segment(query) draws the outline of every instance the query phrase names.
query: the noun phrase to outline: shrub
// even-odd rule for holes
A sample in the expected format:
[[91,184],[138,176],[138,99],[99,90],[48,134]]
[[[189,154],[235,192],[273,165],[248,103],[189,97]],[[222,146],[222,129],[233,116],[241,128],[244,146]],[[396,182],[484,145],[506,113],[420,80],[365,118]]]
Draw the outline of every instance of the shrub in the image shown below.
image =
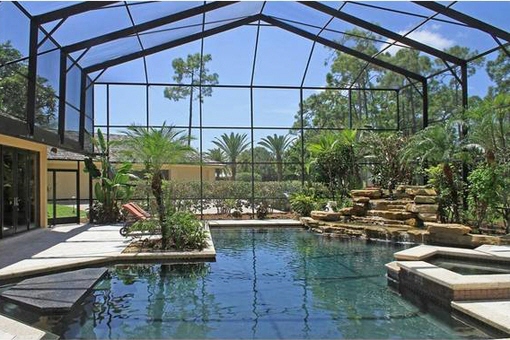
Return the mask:
[[308,195],[299,193],[292,196],[291,195],[290,202],[292,210],[302,216],[306,216],[309,217],[312,210],[314,210],[316,206],[316,203],[313,197]]
[[256,208],[256,215],[258,219],[264,219],[267,217],[269,210],[269,206],[268,208],[267,202],[263,201],[258,204]]
[[169,247],[172,247],[178,250],[203,250],[207,245],[207,233],[202,225],[195,215],[189,212],[176,212],[170,215],[169,215],[163,225],[163,228],[166,228],[166,235],[168,235],[167,243]]
[[503,207],[503,202],[500,193],[505,190],[504,179],[503,173],[499,167],[488,165],[482,165],[472,171],[468,178],[469,184],[469,194],[468,199],[470,212],[475,219],[475,224],[477,227],[481,227],[483,222],[494,223],[497,219],[502,217],[502,210],[498,210],[499,207]]
[[[240,172],[242,173],[238,173],[236,177],[236,180],[242,182],[251,182],[252,180],[252,173],[250,172]],[[262,180],[262,176],[258,173],[254,173],[254,180],[256,181],[260,181]]]

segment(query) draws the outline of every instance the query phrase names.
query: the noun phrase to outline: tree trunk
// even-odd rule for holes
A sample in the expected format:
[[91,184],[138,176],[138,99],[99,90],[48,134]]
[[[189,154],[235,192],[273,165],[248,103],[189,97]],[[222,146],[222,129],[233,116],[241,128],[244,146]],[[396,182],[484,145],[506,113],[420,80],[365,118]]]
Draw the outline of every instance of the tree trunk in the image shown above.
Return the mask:
[[158,209],[159,219],[161,227],[162,237],[162,248],[167,250],[169,234],[167,236],[167,230],[164,226],[165,219],[165,206],[162,193],[162,177],[160,172],[153,175],[151,186],[152,191],[157,203]]
[[452,200],[453,216],[455,224],[460,222],[459,207],[459,198],[457,189],[455,186],[453,175],[453,171],[448,163],[444,163],[443,168],[443,172],[447,181],[448,185],[450,188],[451,196]]
[[283,166],[281,157],[278,157],[277,160],[277,181],[281,181],[283,176]]
[[234,161],[231,167],[232,171],[232,181],[235,181],[236,177],[236,164]]

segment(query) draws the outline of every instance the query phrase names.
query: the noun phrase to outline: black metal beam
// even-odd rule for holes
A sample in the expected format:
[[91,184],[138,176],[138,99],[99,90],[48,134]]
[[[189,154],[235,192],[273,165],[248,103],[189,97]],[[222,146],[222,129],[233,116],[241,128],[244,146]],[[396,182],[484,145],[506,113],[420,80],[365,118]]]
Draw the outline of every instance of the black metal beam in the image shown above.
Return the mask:
[[27,98],[26,117],[29,135],[34,135],[35,127],[36,105],[37,69],[38,51],[37,45],[38,39],[38,30],[39,26],[34,20],[30,20],[30,28],[29,49],[28,72],[28,81]]
[[159,27],[168,24],[188,18],[237,3],[232,1],[218,1],[195,7],[147,22],[116,31],[100,36],[79,42],[63,47],[66,52],[69,53],[93,46],[101,44],[118,39]]
[[260,15],[256,15],[250,16],[224,25],[182,38],[178,39],[156,46],[140,51],[116,58],[84,68],[84,73],[89,73],[131,61],[139,58],[189,43],[203,38],[227,31],[247,24],[260,19]]
[[446,60],[459,65],[463,62],[463,60],[450,54],[444,52],[427,45],[421,43],[417,41],[401,35],[392,31],[366,21],[354,16],[348,14],[344,12],[338,11],[333,8],[315,1],[307,2],[309,1],[300,1],[298,2],[321,12],[332,16],[336,18],[350,23],[373,32],[409,46],[434,56],[441,59]]
[[444,6],[438,3],[431,1],[411,1],[414,3],[421,6],[466,24],[471,27],[478,29],[487,33],[493,36],[495,36],[510,42],[510,33],[472,17],[465,14]]
[[74,15],[97,9],[114,3],[117,1],[85,1],[80,3],[70,6],[53,11],[34,16],[34,20],[39,24],[42,24],[56,20],[63,19],[68,17]]
[[427,79],[425,79],[421,82],[422,84],[422,128],[424,129],[428,126],[429,122],[429,117],[428,113],[429,109],[428,90],[428,83]]
[[79,120],[79,143],[82,149],[84,149],[85,129],[86,109],[86,100],[87,102],[86,94],[87,96],[86,89],[86,85],[87,75],[85,72],[81,72],[80,83],[80,101]]
[[426,80],[423,76],[400,67],[382,60],[373,58],[370,56],[332,41],[303,30],[291,25],[282,22],[266,15],[262,15],[261,20],[265,21],[275,26],[313,41],[316,41],[321,44],[334,49],[345,53],[365,61],[408,77],[417,80],[422,81]]
[[60,143],[64,144],[65,130],[65,122],[66,102],[67,68],[67,55],[61,49],[60,54],[60,61],[59,84],[59,100],[58,123],[58,134],[60,139]]

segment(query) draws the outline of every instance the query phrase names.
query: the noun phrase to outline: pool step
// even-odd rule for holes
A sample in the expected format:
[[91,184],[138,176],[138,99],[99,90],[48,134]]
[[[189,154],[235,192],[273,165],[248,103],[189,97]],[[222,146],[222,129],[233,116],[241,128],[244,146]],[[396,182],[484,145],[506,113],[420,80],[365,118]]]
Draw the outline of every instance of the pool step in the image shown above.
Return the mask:
[[70,311],[92,288],[107,272],[107,268],[88,268],[79,270],[42,276],[24,280],[0,294],[0,298],[8,301],[35,309],[43,313],[65,313]]

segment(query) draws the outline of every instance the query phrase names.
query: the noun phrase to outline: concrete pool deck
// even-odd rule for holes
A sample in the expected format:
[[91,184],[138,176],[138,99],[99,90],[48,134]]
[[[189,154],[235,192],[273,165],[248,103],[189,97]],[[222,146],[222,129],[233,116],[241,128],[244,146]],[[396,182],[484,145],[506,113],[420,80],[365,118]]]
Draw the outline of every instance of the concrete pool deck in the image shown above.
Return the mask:
[[0,240],[0,281],[72,269],[118,262],[155,260],[159,261],[192,260],[214,260],[217,255],[209,233],[208,247],[201,251],[180,252],[128,253],[123,253],[124,249],[128,246],[132,239],[128,237],[124,237],[119,234],[120,225],[69,225],[31,231],[23,234]]
[[[394,277],[402,270],[406,273],[404,277],[411,277],[416,285],[422,285],[428,289],[438,285],[449,291],[451,296],[450,306],[453,312],[463,315],[489,326],[505,334],[510,335],[510,274],[462,275],[426,262],[430,258],[438,255],[453,258],[466,258],[481,261],[489,261],[493,260],[510,265],[510,246],[503,246],[483,245],[475,249],[468,249],[421,245],[395,253],[395,261],[387,264],[389,277]],[[426,281],[432,283],[427,285]]]

